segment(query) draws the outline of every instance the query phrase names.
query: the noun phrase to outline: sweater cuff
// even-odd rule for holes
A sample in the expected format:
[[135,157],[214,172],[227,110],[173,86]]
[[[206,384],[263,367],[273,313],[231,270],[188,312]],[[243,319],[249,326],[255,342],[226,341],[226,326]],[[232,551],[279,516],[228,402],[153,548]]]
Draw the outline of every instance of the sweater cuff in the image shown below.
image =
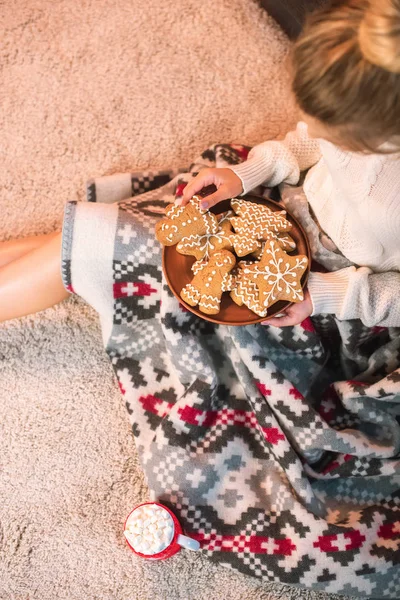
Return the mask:
[[308,289],[312,300],[313,308],[312,316],[319,314],[335,314],[339,319],[349,286],[349,279],[352,273],[356,271],[355,267],[349,267],[332,273],[326,273],[310,272],[308,282]]
[[257,187],[266,180],[271,174],[265,170],[265,162],[262,157],[253,157],[237,165],[226,167],[231,169],[240,179],[242,183],[243,192],[239,195],[243,195]]

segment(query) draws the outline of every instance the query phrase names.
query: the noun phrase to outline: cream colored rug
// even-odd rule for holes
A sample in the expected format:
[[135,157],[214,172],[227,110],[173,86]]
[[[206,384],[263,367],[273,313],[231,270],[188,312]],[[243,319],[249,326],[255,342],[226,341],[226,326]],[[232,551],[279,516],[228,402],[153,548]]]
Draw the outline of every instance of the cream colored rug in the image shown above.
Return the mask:
[[[295,107],[289,98],[286,64],[289,43],[278,27],[253,0],[146,0],[0,0],[0,126],[0,239],[52,231],[61,227],[63,206],[70,199],[83,200],[87,178],[150,166],[185,166],[212,142],[239,142],[251,144],[283,135],[296,121]],[[2,407],[0,442],[0,600],[99,600],[326,599],[328,595],[262,582],[211,565],[203,556],[185,551],[164,562],[154,563],[134,559],[122,536],[124,518],[133,506],[148,497],[124,406],[110,365],[102,349],[97,315],[80,300],[72,298],[56,308],[0,326],[0,383]]]

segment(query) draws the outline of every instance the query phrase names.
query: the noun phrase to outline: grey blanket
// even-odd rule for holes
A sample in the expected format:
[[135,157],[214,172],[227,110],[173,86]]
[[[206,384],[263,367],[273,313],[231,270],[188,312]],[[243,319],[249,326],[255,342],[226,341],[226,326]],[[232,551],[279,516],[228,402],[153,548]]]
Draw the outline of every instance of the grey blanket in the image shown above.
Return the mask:
[[[142,464],[153,497],[173,509],[188,534],[200,541],[202,552],[214,562],[261,579],[367,598],[400,598],[400,329],[367,328],[359,321],[341,322],[330,315],[321,315],[289,329],[258,325],[235,327],[213,325],[186,311],[166,286],[161,267],[161,249],[154,238],[154,226],[167,204],[201,166],[225,166],[245,159],[248,148],[221,144],[207,149],[186,172],[164,171],[115,175],[88,182],[88,203],[68,203],[65,214],[63,238],[63,276],[66,287],[86,299],[99,312],[105,348],[112,362],[127,407]],[[283,189],[282,201],[301,220],[310,239],[314,259],[330,271],[349,264],[315,224],[301,189]]]

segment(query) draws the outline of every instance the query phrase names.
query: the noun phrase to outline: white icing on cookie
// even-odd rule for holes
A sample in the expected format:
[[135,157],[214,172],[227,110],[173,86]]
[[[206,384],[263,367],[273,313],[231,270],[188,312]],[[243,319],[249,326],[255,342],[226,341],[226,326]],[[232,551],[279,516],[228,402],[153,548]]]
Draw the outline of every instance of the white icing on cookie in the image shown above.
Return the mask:
[[[244,268],[244,274],[254,278],[255,283],[259,277],[266,282],[270,287],[266,289],[262,286],[263,305],[267,308],[272,304],[281,299],[296,302],[303,300],[303,292],[300,283],[300,279],[306,268],[308,263],[307,257],[303,256],[290,257],[282,250],[277,242],[273,240],[266,244],[261,261]],[[294,264],[290,263],[294,260]]]

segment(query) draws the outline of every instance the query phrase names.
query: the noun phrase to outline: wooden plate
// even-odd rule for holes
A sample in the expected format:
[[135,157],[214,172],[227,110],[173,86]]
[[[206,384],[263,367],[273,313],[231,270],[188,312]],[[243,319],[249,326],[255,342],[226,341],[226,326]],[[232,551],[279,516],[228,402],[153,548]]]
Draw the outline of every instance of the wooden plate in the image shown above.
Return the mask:
[[[248,325],[262,322],[278,314],[293,303],[286,301],[279,301],[269,307],[267,317],[260,317],[245,306],[239,306],[235,304],[227,292],[222,295],[220,312],[216,315],[208,315],[200,311],[197,307],[193,307],[186,303],[180,296],[180,292],[185,285],[191,282],[194,276],[191,269],[196,257],[179,254],[176,250],[176,246],[165,246],[163,250],[162,265],[166,280],[171,290],[181,304],[191,312],[208,321],[215,323],[235,326],[240,325]],[[303,228],[287,210],[287,220],[292,223],[293,227],[289,233],[296,243],[296,250],[292,254],[300,254],[308,256],[308,266],[302,277],[301,282],[303,290],[307,282],[311,261],[311,256],[309,244]],[[263,204],[274,211],[286,210],[282,205],[269,199],[253,195],[245,195],[243,199],[259,204]],[[220,214],[230,209],[230,199],[219,203],[210,210],[216,214]],[[240,260],[246,260],[245,256]]]

